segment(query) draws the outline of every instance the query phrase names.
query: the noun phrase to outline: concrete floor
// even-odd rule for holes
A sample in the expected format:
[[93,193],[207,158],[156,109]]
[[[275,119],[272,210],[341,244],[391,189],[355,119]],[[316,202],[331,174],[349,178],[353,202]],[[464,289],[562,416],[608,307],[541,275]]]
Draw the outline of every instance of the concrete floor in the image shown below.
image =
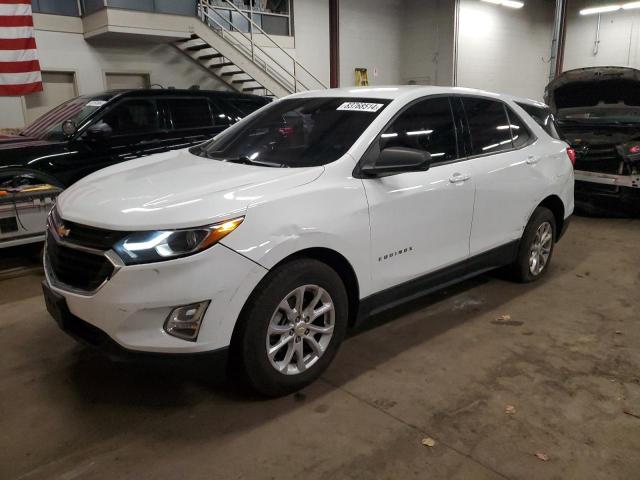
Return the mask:
[[[274,400],[252,398],[216,378],[208,366],[146,365],[115,363],[82,348],[58,330],[45,311],[39,289],[40,274],[33,273],[0,282],[0,478],[5,479],[200,479],[307,478],[361,479],[608,478],[630,479],[640,477],[640,330],[637,325],[640,285],[640,221],[577,218],[558,248],[548,278],[535,285],[515,285],[492,275],[470,281],[380,318],[347,340],[332,367],[321,380],[300,394]],[[420,444],[427,435],[437,442],[432,448]],[[548,454],[548,462],[536,458],[536,452]],[[507,405],[515,406],[515,414],[504,413]],[[497,320],[507,313],[511,320]]]

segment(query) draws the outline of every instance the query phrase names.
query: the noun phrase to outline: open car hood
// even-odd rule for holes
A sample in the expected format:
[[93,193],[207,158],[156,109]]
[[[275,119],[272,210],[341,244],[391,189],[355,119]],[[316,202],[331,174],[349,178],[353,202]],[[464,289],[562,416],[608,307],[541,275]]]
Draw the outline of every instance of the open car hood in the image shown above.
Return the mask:
[[614,106],[618,104],[622,109],[626,106],[640,108],[640,70],[623,67],[592,67],[572,70],[565,72],[548,84],[545,90],[545,101],[557,116],[560,110],[587,107],[594,107],[605,104]]

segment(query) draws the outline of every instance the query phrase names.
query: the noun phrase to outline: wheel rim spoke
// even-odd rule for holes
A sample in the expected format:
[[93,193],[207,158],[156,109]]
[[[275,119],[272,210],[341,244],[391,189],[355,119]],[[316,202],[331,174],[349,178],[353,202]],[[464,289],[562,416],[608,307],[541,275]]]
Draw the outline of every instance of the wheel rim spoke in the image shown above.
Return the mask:
[[281,367],[279,369],[281,372],[286,370],[288,367],[290,363],[295,352],[295,348],[291,342],[288,344],[288,348],[286,353],[281,363]]
[[279,325],[281,324],[275,324],[271,323],[269,327],[269,333],[275,335],[281,335],[286,334],[291,330],[292,326],[291,324]]
[[311,321],[312,321],[323,315],[329,311],[333,309],[333,305],[329,303],[323,305],[317,309],[313,311],[311,315],[310,316]]
[[334,328],[333,325],[325,326],[321,326],[323,327],[314,324],[311,324],[307,325],[308,330],[315,333],[326,334],[333,333]]
[[304,360],[303,347],[303,343],[304,342],[300,341],[295,344],[296,359],[296,363],[298,368],[300,372],[302,372],[306,370],[306,366]]
[[269,357],[272,358],[286,345],[292,341],[293,337],[289,336],[285,336],[287,337],[284,337],[277,343],[270,348],[268,352]]
[[304,294],[306,290],[306,286],[302,286],[297,289],[295,293],[295,309],[296,313],[300,313],[304,310],[303,309]]
[[324,353],[324,351],[320,344],[311,336],[306,336],[304,339],[309,345],[312,349],[315,354],[319,357]]

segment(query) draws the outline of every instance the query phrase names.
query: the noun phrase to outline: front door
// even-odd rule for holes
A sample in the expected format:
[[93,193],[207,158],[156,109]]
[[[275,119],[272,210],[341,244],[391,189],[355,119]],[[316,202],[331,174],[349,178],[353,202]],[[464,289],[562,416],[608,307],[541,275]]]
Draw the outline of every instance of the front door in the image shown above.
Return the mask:
[[391,147],[418,148],[431,154],[432,166],[428,171],[407,173],[372,179],[363,179],[370,210],[372,279],[375,291],[380,291],[403,283],[466,259],[469,255],[469,242],[474,200],[474,182],[467,170],[467,161],[459,161],[457,134],[449,97],[431,97],[419,101],[409,106],[387,127],[378,140],[380,149]]

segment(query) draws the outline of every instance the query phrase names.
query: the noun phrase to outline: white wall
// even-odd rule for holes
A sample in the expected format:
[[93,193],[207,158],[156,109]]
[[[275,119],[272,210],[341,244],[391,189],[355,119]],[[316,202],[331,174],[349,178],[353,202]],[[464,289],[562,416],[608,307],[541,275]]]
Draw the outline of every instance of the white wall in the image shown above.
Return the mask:
[[296,59],[315,76],[328,87],[330,81],[329,16],[329,0],[294,0],[294,22]]
[[513,9],[474,0],[461,0],[459,31],[458,58],[458,85],[508,93],[541,100],[548,80],[549,64],[553,24],[554,4],[551,0],[527,0],[524,7],[520,9]]
[[[340,86],[355,86],[355,68],[367,68],[370,85],[398,84],[403,80],[401,54],[403,30],[403,14],[404,4],[403,0],[341,0],[340,5]],[[374,70],[378,70],[378,77],[374,76]]]
[[598,53],[594,55],[594,44],[596,37],[597,15],[581,16],[579,10],[593,4],[579,0],[572,0],[568,13],[564,63],[564,70],[594,66],[627,66],[640,68],[640,11],[634,10],[602,14],[601,21],[600,41]]
[[419,84],[448,86],[452,85],[453,61],[453,50],[455,2],[448,0],[405,0],[403,11],[402,34],[402,83],[413,81]]

